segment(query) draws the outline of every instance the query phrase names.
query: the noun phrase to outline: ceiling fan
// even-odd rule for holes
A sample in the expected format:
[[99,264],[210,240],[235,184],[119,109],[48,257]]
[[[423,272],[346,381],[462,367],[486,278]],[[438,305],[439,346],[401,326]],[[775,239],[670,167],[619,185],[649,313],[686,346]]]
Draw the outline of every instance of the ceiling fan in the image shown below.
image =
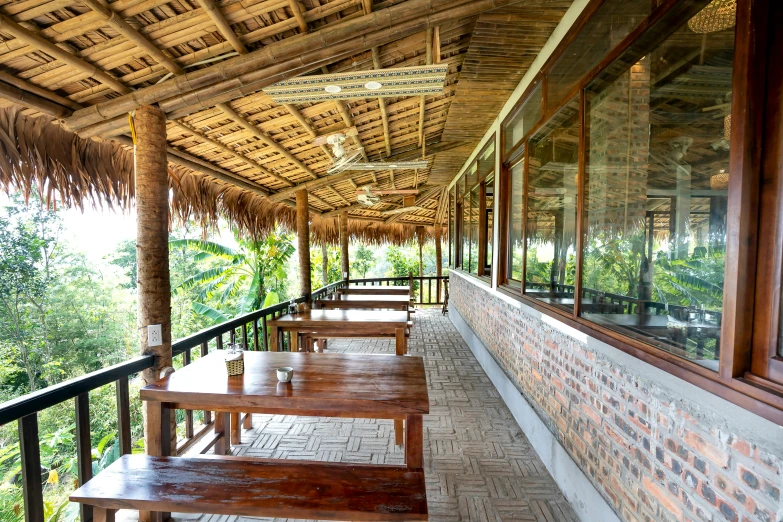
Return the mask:
[[400,194],[404,195],[417,194],[419,190],[413,189],[381,190],[376,188],[371,185],[366,185],[357,190],[357,201],[362,204],[369,207],[377,204],[381,202],[380,195],[391,195]]
[[368,171],[377,171],[409,169],[422,169],[428,167],[428,161],[422,160],[387,162],[374,162],[360,161],[364,155],[364,149],[358,145],[350,146],[346,143],[348,137],[358,135],[354,126],[343,131],[318,137],[314,140],[314,145],[327,145],[331,147],[333,157],[330,166],[327,170],[327,174],[336,174],[347,170]]

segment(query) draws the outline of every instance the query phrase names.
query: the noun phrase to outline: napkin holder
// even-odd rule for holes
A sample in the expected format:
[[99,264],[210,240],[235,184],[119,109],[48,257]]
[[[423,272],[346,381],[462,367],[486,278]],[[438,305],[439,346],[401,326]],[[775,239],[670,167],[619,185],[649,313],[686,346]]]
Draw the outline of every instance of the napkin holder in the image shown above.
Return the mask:
[[228,375],[231,376],[240,375],[244,373],[244,363],[243,352],[230,352],[225,355],[225,362]]

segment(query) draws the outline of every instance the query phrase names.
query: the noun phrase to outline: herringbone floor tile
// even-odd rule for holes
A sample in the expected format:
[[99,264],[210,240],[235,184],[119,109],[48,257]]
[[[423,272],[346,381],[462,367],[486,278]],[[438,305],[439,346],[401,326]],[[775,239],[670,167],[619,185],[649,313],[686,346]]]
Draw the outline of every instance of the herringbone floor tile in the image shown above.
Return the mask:
[[[424,459],[430,520],[434,522],[577,522],[576,516],[508,410],[494,387],[448,318],[441,316],[439,309],[417,311],[409,343],[409,352],[425,358],[431,406],[430,413],[424,420]],[[232,454],[270,458],[403,465],[401,448],[394,445],[391,421],[366,419],[340,419],[286,416],[254,415],[252,430],[242,431],[243,445],[233,447]],[[394,353],[393,340],[344,339],[330,341],[328,352]],[[196,516],[175,514],[174,519],[203,522],[239,522],[252,519],[209,515]]]

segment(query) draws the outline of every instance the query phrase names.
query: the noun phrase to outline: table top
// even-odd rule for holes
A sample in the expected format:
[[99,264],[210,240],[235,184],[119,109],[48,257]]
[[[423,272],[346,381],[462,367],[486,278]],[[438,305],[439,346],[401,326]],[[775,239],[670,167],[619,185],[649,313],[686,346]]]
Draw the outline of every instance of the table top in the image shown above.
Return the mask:
[[720,326],[710,323],[705,323],[700,321],[688,322],[675,319],[666,315],[647,315],[625,314],[613,314],[583,313],[582,317],[596,323],[615,326],[651,328],[691,328],[720,329]]
[[318,326],[325,327],[342,326],[344,322],[346,327],[350,327],[350,323],[366,325],[399,327],[403,328],[407,326],[408,318],[408,313],[404,311],[342,309],[338,310],[318,309],[314,309],[294,314],[288,314],[267,322],[266,324],[281,327]]
[[339,293],[347,294],[354,293],[377,294],[387,294],[391,293],[396,294],[410,294],[410,286],[407,285],[403,286],[391,286],[369,285],[349,285],[346,287],[338,289]]
[[377,294],[343,294],[338,297],[340,298],[332,299],[323,299],[318,301],[332,301],[369,302],[375,301],[382,302],[386,302],[398,304],[410,304],[410,296],[399,294],[387,294],[379,293]]
[[[423,359],[419,357],[370,354],[332,354],[244,351],[244,375],[227,376],[224,361],[225,350],[212,352],[164,378],[143,388],[140,393],[142,400],[150,400],[191,406],[187,409],[209,409],[217,411],[243,411],[314,416],[393,418],[411,414],[425,414],[429,412],[429,401]],[[285,366],[294,368],[292,382],[278,383],[276,368]]]

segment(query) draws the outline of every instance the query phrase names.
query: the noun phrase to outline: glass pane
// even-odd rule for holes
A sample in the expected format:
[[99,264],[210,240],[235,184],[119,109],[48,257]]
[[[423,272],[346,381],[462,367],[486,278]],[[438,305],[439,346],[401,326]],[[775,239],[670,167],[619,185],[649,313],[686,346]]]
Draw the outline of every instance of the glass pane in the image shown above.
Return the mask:
[[584,75],[600,63],[607,53],[622,41],[651,11],[651,0],[607,0],[568,46],[547,75],[547,111],[552,110],[562,103],[570,90],[581,80]]
[[491,275],[491,271],[493,255],[493,237],[494,215],[494,175],[490,175],[485,182],[486,220],[485,218],[486,234],[486,250],[484,263],[485,275]]
[[573,298],[575,266],[576,199],[579,133],[578,108],[578,96],[554,116],[529,142],[529,189],[527,205],[527,255],[525,272],[525,292],[552,305],[569,310],[573,310]]
[[494,157],[495,147],[494,140],[491,140],[480,153],[478,159],[478,178],[481,179],[485,178],[494,168],[495,164],[495,155]]
[[477,187],[471,192],[470,235],[470,256],[469,271],[474,274],[478,274],[478,265],[479,261],[478,256],[478,241],[479,219],[479,187]]
[[530,95],[520,107],[505,128],[504,139],[505,142],[503,150],[505,155],[540,121],[543,115],[542,85],[539,83]]
[[517,281],[522,281],[523,260],[524,250],[522,240],[523,214],[524,178],[524,160],[514,165],[510,170],[510,197],[509,220],[509,257],[508,278]]
[[467,269],[469,263],[470,223],[470,195],[464,198],[461,208],[462,210],[462,220],[461,235],[462,239],[461,243],[460,260],[460,266],[463,270]]
[[733,27],[709,33],[696,32],[686,23],[667,40],[631,67],[613,64],[587,90],[589,145],[587,155],[585,243],[581,316],[717,371],[723,296],[730,124],[729,120],[733,54]]
[[455,187],[453,187],[449,192],[449,215],[448,219],[449,251],[448,255],[449,255],[448,263],[450,267],[453,266],[454,260],[454,246],[455,218]]

